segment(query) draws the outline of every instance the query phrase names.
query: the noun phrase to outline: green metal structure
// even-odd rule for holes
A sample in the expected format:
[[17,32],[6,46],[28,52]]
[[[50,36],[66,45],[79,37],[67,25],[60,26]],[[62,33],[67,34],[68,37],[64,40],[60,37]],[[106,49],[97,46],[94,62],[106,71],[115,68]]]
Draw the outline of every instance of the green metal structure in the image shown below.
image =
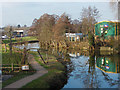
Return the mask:
[[120,35],[120,30],[119,26],[120,28],[120,23],[119,22],[107,21],[101,21],[103,22],[99,22],[95,24],[95,29],[94,30],[95,36],[100,37],[104,37],[104,39],[108,39],[108,37],[112,37]]

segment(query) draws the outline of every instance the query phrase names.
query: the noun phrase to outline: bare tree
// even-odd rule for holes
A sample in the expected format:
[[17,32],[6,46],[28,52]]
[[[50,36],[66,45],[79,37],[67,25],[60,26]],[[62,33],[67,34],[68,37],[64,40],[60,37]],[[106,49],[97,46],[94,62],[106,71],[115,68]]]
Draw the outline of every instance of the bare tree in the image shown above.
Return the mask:
[[110,7],[113,12],[115,12],[115,18],[118,20],[120,20],[120,0],[111,0],[110,3]]
[[[119,23],[120,17],[120,0],[111,0],[109,4],[110,4],[110,7],[113,12],[116,12],[114,13],[115,15],[115,19],[117,19],[118,20],[117,25],[118,28],[120,28],[120,21]],[[120,39],[120,34],[119,32],[117,38],[118,36],[118,40],[114,40],[113,46],[114,46],[116,50],[117,47],[119,54],[120,52],[120,41],[119,43]]]
[[82,26],[81,30],[82,28],[82,31],[83,34],[88,34],[88,31],[91,31],[93,34],[94,30],[94,24],[98,21],[96,20],[100,17],[98,9],[95,7],[92,8],[90,5],[88,8],[83,8],[81,14],[81,20],[82,24],[81,22]]
[[67,16],[64,12],[57,21],[54,28],[53,27],[54,37],[56,40],[64,40],[63,37],[64,39],[65,32],[71,32],[72,25],[71,24],[71,20],[68,15]]
[[12,26],[8,26],[6,27],[5,28],[5,32],[8,37],[9,37],[9,42],[11,43],[9,43],[10,55],[12,55],[12,39],[13,27]]
[[33,22],[32,28],[34,29],[32,29],[35,34],[36,34],[39,41],[39,42],[43,42],[47,44],[47,42],[50,42],[53,38],[53,33],[55,32],[52,31],[53,27],[55,24],[55,16],[53,15],[46,14],[42,15],[39,19],[35,19]]
[[81,22],[78,20],[76,19],[72,21],[72,32],[77,33],[81,33]]

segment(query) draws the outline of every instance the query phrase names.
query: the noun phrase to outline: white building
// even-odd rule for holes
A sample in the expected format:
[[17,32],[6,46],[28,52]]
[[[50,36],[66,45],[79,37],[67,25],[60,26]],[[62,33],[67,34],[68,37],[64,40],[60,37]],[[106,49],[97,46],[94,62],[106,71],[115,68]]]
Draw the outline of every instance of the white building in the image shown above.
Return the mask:
[[65,34],[68,39],[68,40],[73,41],[80,41],[80,40],[83,36],[83,34],[81,33],[65,33]]

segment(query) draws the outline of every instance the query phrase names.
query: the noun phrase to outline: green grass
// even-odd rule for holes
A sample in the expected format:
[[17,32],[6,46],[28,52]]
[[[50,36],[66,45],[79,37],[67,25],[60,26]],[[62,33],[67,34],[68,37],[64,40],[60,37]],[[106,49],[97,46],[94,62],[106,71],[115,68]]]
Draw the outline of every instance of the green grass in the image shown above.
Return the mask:
[[[12,38],[12,43],[20,42],[27,41],[37,40],[37,38],[32,36],[28,36],[26,37],[22,37],[22,39],[19,37],[15,39],[16,38]],[[10,41],[9,39],[5,39],[1,41],[4,41],[2,42],[7,44],[11,42]]]
[[[55,83],[51,81],[56,80],[56,81],[57,83],[57,79],[55,77],[55,75],[59,75],[63,72],[58,71],[60,70],[52,69],[54,70],[49,70],[48,73],[42,76],[35,80],[34,80],[31,82],[22,87],[21,90],[24,88],[51,88],[50,84]],[[57,87],[59,87],[58,85]],[[60,84],[60,83],[59,82],[59,84]]]
[[[25,88],[50,88],[55,85],[57,85],[57,81],[58,82],[60,83],[58,84],[63,83],[62,80],[62,78],[66,79],[65,78],[63,74],[64,72],[65,74],[65,68],[61,63],[57,62],[55,57],[51,55],[49,55],[49,58],[52,58],[48,60],[48,64],[47,65],[43,64],[42,60],[40,58],[37,53],[38,52],[31,52],[32,55],[34,55],[36,61],[42,66],[48,70],[48,73],[42,76],[35,80],[34,80],[26,85],[22,87],[22,89]],[[45,54],[43,53],[41,53],[44,58],[45,58]],[[60,85],[56,87],[62,86]]]
[[[35,71],[33,72],[25,72],[27,71],[23,72],[15,73],[15,75],[7,80],[2,82],[2,87],[4,87],[18,80],[20,80],[20,79],[33,74],[35,73]],[[21,81],[21,83],[22,83],[22,82]]]
[[[9,80],[3,81],[2,86],[3,84],[3,88],[4,87],[20,79],[33,74],[35,73],[35,70],[30,66],[32,65],[29,65],[30,69],[29,71],[26,71],[14,72],[13,73],[11,69],[6,69],[3,71],[2,72],[3,75],[7,75],[5,74],[10,75],[15,75],[13,77],[8,79]],[[16,64],[21,64],[21,57],[22,57],[20,53],[13,53],[12,56],[9,54],[9,52],[4,53],[6,52],[2,53],[2,64],[13,64],[11,63]],[[9,65],[3,65],[6,66],[11,66]],[[9,71],[10,71],[12,72],[8,72]]]
[[[4,69],[2,72],[3,75],[13,75],[13,77],[8,79],[9,80],[3,81],[2,86],[3,87],[4,87],[20,79],[33,74],[35,73],[35,71],[31,66],[30,64],[29,66],[30,70],[28,71],[21,71],[20,69],[20,72],[14,72],[10,69]],[[3,46],[2,51],[2,64],[13,64],[11,63],[15,64],[19,64],[20,65],[21,64],[21,60],[22,56],[21,53],[15,52],[13,51],[12,55],[9,54],[9,50],[6,51],[8,52],[4,52],[5,48]],[[3,65],[8,67],[12,65]],[[8,48],[8,45],[7,46]]]
[[50,88],[50,86],[48,85],[47,81],[49,78],[50,77],[53,75],[54,71],[49,71],[48,73],[44,75],[33,81],[22,87],[23,88]]
[[[3,42],[3,43],[9,44],[7,43],[10,43],[10,40],[6,39],[2,40]],[[12,42],[16,42],[18,40],[12,39]]]
[[32,36],[28,36],[26,37],[22,37],[22,41],[28,41],[37,40],[37,38]]
[[5,53],[6,52],[2,53],[2,64],[13,64],[11,63],[16,64],[20,64],[21,62],[22,55],[19,53],[12,53],[12,55],[9,54],[9,52]]
[[[46,61],[49,63],[47,65],[43,63],[43,62],[37,52],[32,52],[31,50],[31,53],[34,57],[37,62],[42,66],[48,70],[56,69],[57,70],[64,70],[64,67],[60,62],[59,63],[53,55],[47,55],[50,59]],[[45,61],[47,60],[45,60],[46,56],[46,54],[45,53],[41,53],[41,54]]]
[[[31,82],[24,86],[22,87],[25,88],[51,88],[51,86],[55,86],[53,84],[57,85],[56,84],[56,83],[51,84],[51,82],[56,82],[56,80],[60,82],[62,81],[58,79],[60,78],[58,77],[62,77],[60,76],[64,73],[65,68],[64,67],[61,63],[57,62],[56,58],[55,57],[51,55],[47,55],[50,59],[46,61],[49,63],[47,65],[43,63],[43,62],[37,52],[34,52],[30,51],[30,52],[34,57],[37,62],[42,66],[48,70],[48,73]],[[21,54],[19,53],[14,53],[14,51],[12,56],[9,55],[9,51],[6,52],[3,52],[3,54],[2,58],[3,64],[9,64],[13,63],[17,64],[21,62],[21,58],[20,60]],[[20,72],[18,73],[14,73],[14,77],[11,78],[3,82],[3,87],[5,87],[5,86],[18,80],[34,73],[36,72]],[[45,53],[41,53],[44,59],[46,58],[46,55]],[[65,76],[61,76],[63,77]],[[3,49],[4,51],[4,48]]]

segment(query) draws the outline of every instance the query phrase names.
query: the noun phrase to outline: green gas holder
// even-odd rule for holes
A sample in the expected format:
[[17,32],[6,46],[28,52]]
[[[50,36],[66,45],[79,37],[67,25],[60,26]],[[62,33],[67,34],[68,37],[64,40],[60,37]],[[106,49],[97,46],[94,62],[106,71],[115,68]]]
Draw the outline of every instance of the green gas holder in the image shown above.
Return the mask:
[[99,37],[99,38],[103,37],[104,39],[108,39],[110,37],[115,37],[119,35],[120,35],[120,22],[115,21],[117,22],[113,21],[102,21],[97,23],[96,22],[94,31],[95,37]]

